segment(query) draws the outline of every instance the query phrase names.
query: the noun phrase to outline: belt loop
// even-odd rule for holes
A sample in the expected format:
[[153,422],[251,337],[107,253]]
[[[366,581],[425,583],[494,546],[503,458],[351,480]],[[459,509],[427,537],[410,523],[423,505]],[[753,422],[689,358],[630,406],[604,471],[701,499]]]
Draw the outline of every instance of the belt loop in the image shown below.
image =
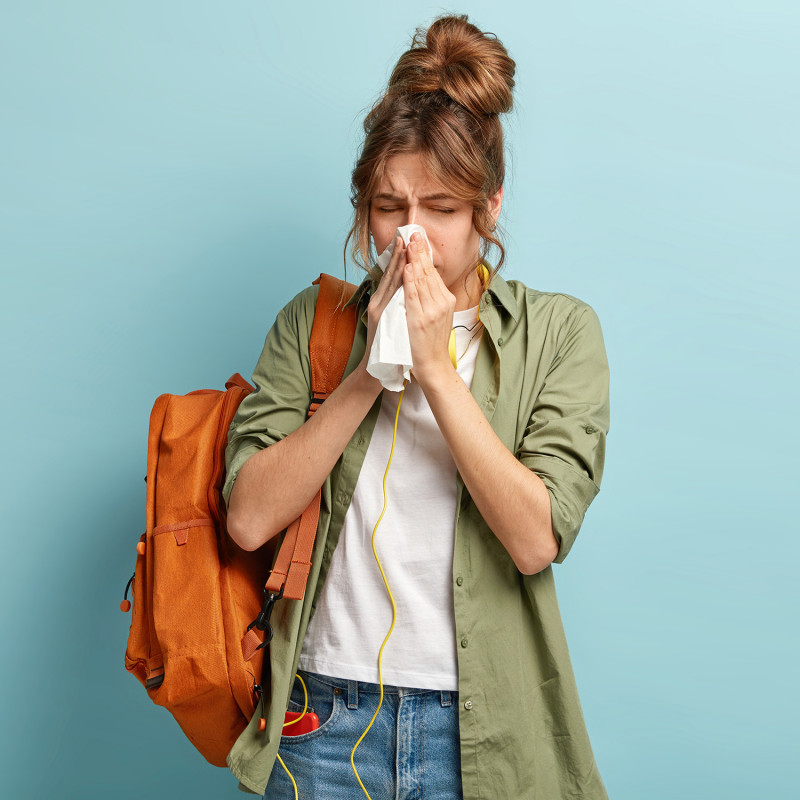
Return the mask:
[[450,691],[446,690],[442,690],[440,700],[442,707],[450,707],[452,704],[452,700]]
[[358,709],[358,681],[352,680],[348,680],[348,696],[347,707],[353,710]]

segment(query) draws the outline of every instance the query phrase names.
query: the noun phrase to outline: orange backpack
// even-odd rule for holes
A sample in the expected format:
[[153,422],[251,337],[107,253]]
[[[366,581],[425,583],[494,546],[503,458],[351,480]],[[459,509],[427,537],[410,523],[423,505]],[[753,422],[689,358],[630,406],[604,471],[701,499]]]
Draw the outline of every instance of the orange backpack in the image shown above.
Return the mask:
[[[135,572],[126,588],[121,610],[129,611],[128,590],[133,584],[133,612],[125,657],[125,667],[140,680],[152,700],[170,711],[193,744],[211,764],[224,767],[227,754],[257,708],[262,685],[268,680],[269,661],[264,649],[271,639],[270,614],[277,598],[303,598],[320,508],[319,492],[302,516],[286,530],[276,559],[276,536],[254,552],[242,550],[226,533],[226,508],[222,496],[228,430],[240,402],[254,389],[237,372],[226,384],[226,391],[200,390],[182,396],[165,394],[156,399],[150,419],[147,465],[147,529],[138,542]],[[320,289],[310,343],[313,395],[309,400],[309,417],[340,382],[351,350],[356,323],[355,304],[343,309],[343,301],[356,288],[328,275],[319,276]]]

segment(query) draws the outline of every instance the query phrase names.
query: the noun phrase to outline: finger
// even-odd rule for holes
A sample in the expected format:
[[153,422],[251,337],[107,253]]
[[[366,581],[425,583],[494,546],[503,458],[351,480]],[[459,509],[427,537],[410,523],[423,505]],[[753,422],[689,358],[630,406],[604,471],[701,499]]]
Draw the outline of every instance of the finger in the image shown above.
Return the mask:
[[426,295],[437,302],[445,302],[446,288],[440,274],[433,264],[429,248],[427,244],[418,233],[413,235],[418,238],[412,237],[412,241],[409,246],[409,260],[413,262],[416,272],[416,279],[421,282],[421,295],[424,299]]
[[395,256],[387,267],[387,273],[384,277],[385,289],[382,300],[385,306],[392,299],[403,282],[403,270],[406,260],[406,250],[405,245],[400,238],[398,244],[396,244],[393,256]]
[[398,236],[396,240],[392,258],[387,268],[388,278],[395,290],[399,286],[402,281],[402,271],[407,259],[407,249],[402,237]]
[[399,267],[405,263],[406,259],[406,246],[401,236],[397,236],[395,240],[395,244],[391,259],[387,267],[387,275],[395,278]]
[[409,258],[419,265],[424,274],[430,275],[436,271],[433,264],[429,247],[419,233],[414,233],[409,244]]
[[404,265],[402,272],[402,277],[404,289],[407,308],[408,309],[409,304],[414,305],[418,305],[419,301],[419,297],[418,288],[416,282],[416,268],[414,262],[410,261]]
[[409,268],[406,277],[414,284],[417,299],[422,309],[431,308],[434,301],[433,287],[440,278],[430,262],[429,256],[427,260],[430,265],[427,269],[419,249],[424,246],[424,242],[415,242],[409,248]]
[[405,243],[403,239],[400,235],[397,235],[394,240],[394,247],[387,270],[392,268],[403,260],[402,257],[406,249]]
[[398,268],[400,264],[405,262],[405,246],[401,236],[397,236],[395,240],[393,253],[381,279],[375,294],[376,301],[380,303],[391,298],[399,285],[401,278],[398,273],[402,274],[402,270]]

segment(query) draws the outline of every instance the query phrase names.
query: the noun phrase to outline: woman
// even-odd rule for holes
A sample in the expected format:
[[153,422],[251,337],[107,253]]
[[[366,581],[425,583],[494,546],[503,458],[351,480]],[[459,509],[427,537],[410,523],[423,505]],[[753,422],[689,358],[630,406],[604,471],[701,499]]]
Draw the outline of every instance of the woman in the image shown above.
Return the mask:
[[[312,570],[304,601],[279,603],[271,652],[271,699],[266,734],[251,724],[232,749],[228,762],[244,787],[274,799],[294,796],[286,770],[273,764],[277,753],[307,798],[421,796],[427,798],[606,798],[586,733],[556,601],[550,564],[566,557],[601,480],[609,420],[607,363],[598,318],[589,305],[569,295],[535,291],[497,274],[505,253],[496,231],[503,195],[503,134],[498,115],[511,109],[514,65],[500,41],[458,16],[438,18],[399,60],[385,95],[365,118],[366,139],[352,176],[352,255],[370,274],[349,302],[356,303],[360,318],[345,379],[309,421],[308,343],[317,289],[304,290],[279,313],[253,376],[258,390],[244,401],[230,430],[225,491],[230,534],[245,548],[254,549],[287,526],[323,486],[323,499]],[[366,368],[381,313],[402,285],[414,371],[402,395],[384,389]],[[297,672],[308,690],[308,706],[319,718],[319,729],[297,736],[281,735],[285,710],[302,710],[306,696]],[[390,601],[369,543],[383,507],[383,475],[392,452],[394,459],[385,479],[388,505],[374,540],[395,603]],[[382,710],[350,763],[352,749],[372,718],[381,696],[379,678],[385,686]],[[375,269],[375,257],[394,241],[394,251],[383,275]],[[406,247],[397,228],[420,224],[431,247],[417,232]],[[500,250],[499,264],[492,270],[484,259],[492,244]],[[394,618],[397,623],[385,647],[379,676],[378,653]],[[455,364],[450,354],[451,330],[455,335]]]

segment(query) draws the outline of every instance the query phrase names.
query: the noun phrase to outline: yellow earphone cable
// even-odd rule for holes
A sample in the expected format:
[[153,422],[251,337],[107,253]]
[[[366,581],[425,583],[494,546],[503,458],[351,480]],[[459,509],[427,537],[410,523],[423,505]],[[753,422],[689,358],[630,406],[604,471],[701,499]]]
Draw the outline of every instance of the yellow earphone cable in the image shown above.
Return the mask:
[[[376,550],[375,541],[377,530],[386,512],[388,501],[386,490],[386,481],[394,453],[400,409],[407,381],[405,380],[399,398],[395,416],[391,448],[382,483],[383,495],[383,508],[372,532],[372,550],[392,606],[392,622],[378,652],[378,666],[380,693],[378,706],[365,730],[354,745],[350,759],[352,768],[358,782],[368,800],[372,800],[360,777],[354,762],[354,757],[356,750],[368,733],[378,714],[382,705],[384,695],[382,677],[382,660],[383,652],[396,624],[397,612],[395,601]],[[300,675],[296,674],[303,687],[305,699],[304,709],[300,717],[284,724],[283,728],[295,724],[306,715],[308,704],[308,695],[306,686]],[[457,365],[454,329],[450,335],[448,345],[449,356],[455,368]],[[295,780],[278,753],[276,757],[291,780],[294,790],[294,799],[298,800],[298,790]],[[489,273],[483,263],[478,266],[478,272],[485,290],[488,281]]]
[[[301,676],[296,673],[297,679],[300,680],[304,693],[304,707],[300,716],[295,719],[283,724],[283,728],[296,724],[306,715],[308,707],[308,694],[306,685]],[[279,754],[276,754],[277,759],[287,774],[293,786],[294,794],[294,800],[298,800],[298,788],[295,780]]]
[[[372,533],[372,550],[392,606],[392,623],[379,650],[378,659],[378,668],[380,693],[378,706],[365,730],[356,743],[351,753],[351,766],[358,782],[368,800],[372,800],[360,777],[354,762],[354,757],[356,750],[367,734],[379,713],[384,697],[382,677],[382,658],[383,652],[396,624],[397,612],[395,601],[375,547],[375,538],[377,530],[386,512],[387,504],[386,481],[393,457],[395,446],[400,409],[407,381],[405,380],[399,398],[394,423],[392,442],[389,457],[383,478],[383,507]],[[455,331],[451,330],[448,345],[448,351],[453,367],[457,366],[455,338]],[[478,271],[485,288],[489,273],[485,266],[481,264]]]
[[392,442],[389,457],[383,479],[383,508],[372,533],[372,549],[392,606],[392,622],[379,650],[378,659],[378,666],[380,693],[378,705],[367,727],[356,743],[351,753],[350,759],[352,768],[358,782],[367,798],[372,800],[361,779],[354,762],[354,757],[356,750],[367,734],[375,720],[381,708],[384,696],[382,678],[382,658],[383,652],[395,626],[397,615],[396,605],[384,571],[377,553],[375,545],[375,538],[378,527],[385,514],[387,505],[386,480],[393,456],[395,447],[399,414],[405,388],[407,381],[405,381],[399,397],[394,423]]

